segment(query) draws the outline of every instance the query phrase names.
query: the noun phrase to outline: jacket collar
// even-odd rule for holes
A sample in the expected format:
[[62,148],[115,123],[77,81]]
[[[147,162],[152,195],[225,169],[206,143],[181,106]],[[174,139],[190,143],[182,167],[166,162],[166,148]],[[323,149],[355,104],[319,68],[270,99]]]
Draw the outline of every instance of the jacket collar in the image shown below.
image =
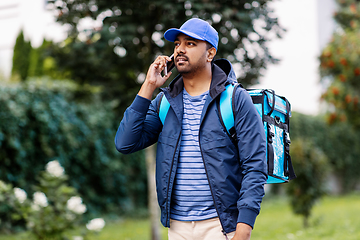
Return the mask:
[[[214,61],[212,68],[212,78],[209,91],[209,94],[212,99],[216,98],[219,94],[225,90],[226,85],[231,83],[236,82],[236,77],[231,64],[228,60],[224,59],[220,59]],[[169,92],[170,96],[174,98],[183,91],[184,84],[183,83],[183,79],[181,75],[178,75],[164,90]]]

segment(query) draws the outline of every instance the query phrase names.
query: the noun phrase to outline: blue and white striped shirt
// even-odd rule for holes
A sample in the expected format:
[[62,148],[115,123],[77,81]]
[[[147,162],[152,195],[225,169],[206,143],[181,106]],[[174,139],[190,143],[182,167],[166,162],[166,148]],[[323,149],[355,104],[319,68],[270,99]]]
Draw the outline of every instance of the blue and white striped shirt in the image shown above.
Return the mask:
[[182,134],[181,139],[180,154],[172,197],[171,210],[171,218],[180,221],[198,221],[207,219],[217,217],[217,213],[215,209],[201,154],[199,144],[199,132],[200,120],[206,97],[208,95],[208,91],[198,96],[190,96],[184,88],[183,93],[183,99],[184,109],[182,125]]

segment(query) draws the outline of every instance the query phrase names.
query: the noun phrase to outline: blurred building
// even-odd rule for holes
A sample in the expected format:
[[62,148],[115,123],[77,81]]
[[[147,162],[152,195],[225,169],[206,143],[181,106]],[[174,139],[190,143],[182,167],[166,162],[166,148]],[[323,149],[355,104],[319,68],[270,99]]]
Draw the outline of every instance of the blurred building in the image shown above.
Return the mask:
[[271,5],[275,10],[275,14],[278,18],[280,23],[286,30],[283,38],[272,41],[269,45],[269,49],[273,55],[282,61],[278,64],[269,66],[264,76],[256,87],[261,88],[269,88],[274,89],[277,94],[287,97],[291,104],[294,111],[315,115],[321,111],[319,98],[320,99],[322,88],[319,83],[320,79],[319,72],[319,58],[321,51],[327,44],[330,40],[336,25],[332,17],[336,9],[336,5],[335,0],[273,0]]

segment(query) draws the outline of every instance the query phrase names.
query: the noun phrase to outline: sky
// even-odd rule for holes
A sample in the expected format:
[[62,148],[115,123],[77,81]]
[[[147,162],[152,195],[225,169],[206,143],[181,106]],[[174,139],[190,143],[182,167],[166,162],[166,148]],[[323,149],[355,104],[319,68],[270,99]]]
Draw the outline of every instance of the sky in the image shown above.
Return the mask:
[[[269,49],[273,55],[281,60],[279,64],[275,65],[269,65],[265,75],[259,79],[260,83],[253,88],[269,88],[275,90],[276,94],[286,97],[290,102],[293,110],[301,113],[315,115],[321,112],[320,96],[322,91],[318,70],[318,58],[322,49],[330,39],[335,26],[332,17],[335,7],[334,0],[274,0],[270,5],[275,10],[275,14],[278,18],[281,25],[287,29],[282,39],[273,40],[269,45]],[[60,40],[65,39],[64,28],[54,22],[54,16],[49,12],[45,11],[45,0],[0,0],[0,34],[7,37],[0,37],[0,71],[5,75],[9,74],[11,68],[12,48],[20,29],[24,29],[25,37],[31,38],[33,47],[38,47],[42,42],[44,37],[48,39]]]
[[34,48],[40,46],[44,37],[56,39],[61,39],[65,37],[64,33],[60,25],[54,22],[54,16],[49,11],[45,11],[45,4],[46,0],[0,0],[0,31],[5,34],[6,38],[2,38],[0,41],[0,46],[9,46],[13,45],[18,34],[21,29],[24,29],[25,35],[26,37],[31,38],[31,42]]
[[25,38],[30,39],[33,47],[37,47],[41,45],[44,38],[53,39],[64,39],[66,35],[65,34],[62,26],[54,22],[54,16],[49,12],[45,10],[45,0],[0,0],[0,74],[5,75],[6,78],[10,75],[13,50],[16,38],[22,28],[24,31]]

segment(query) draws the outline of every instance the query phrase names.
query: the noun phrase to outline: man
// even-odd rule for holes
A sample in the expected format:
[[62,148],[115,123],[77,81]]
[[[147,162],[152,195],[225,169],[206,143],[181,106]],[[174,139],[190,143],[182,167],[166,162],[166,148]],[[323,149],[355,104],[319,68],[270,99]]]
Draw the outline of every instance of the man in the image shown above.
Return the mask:
[[[225,59],[213,61],[216,53],[219,39],[216,30],[204,20],[193,18],[184,23],[180,29],[170,29],[164,33],[165,39],[174,43],[174,62],[179,74],[152,102],[151,99],[155,89],[163,85],[170,75],[162,76],[162,72],[170,58],[166,56],[159,56],[150,66],[145,80],[133,103],[125,112],[115,138],[116,149],[123,153],[131,153],[147,147],[157,142],[156,177],[158,200],[161,211],[161,221],[164,226],[169,228],[168,234],[170,240],[186,239],[207,240],[227,239],[240,240],[250,239],[251,232],[256,218],[260,210],[260,204],[264,195],[264,185],[267,178],[265,156],[265,136],[261,120],[247,92],[241,88],[236,88],[234,106],[236,135],[237,141],[232,141],[224,128],[218,109],[219,96],[225,89],[226,85],[236,83],[236,78],[230,63]],[[159,117],[158,109],[162,97],[167,97],[170,107],[163,125]]]

